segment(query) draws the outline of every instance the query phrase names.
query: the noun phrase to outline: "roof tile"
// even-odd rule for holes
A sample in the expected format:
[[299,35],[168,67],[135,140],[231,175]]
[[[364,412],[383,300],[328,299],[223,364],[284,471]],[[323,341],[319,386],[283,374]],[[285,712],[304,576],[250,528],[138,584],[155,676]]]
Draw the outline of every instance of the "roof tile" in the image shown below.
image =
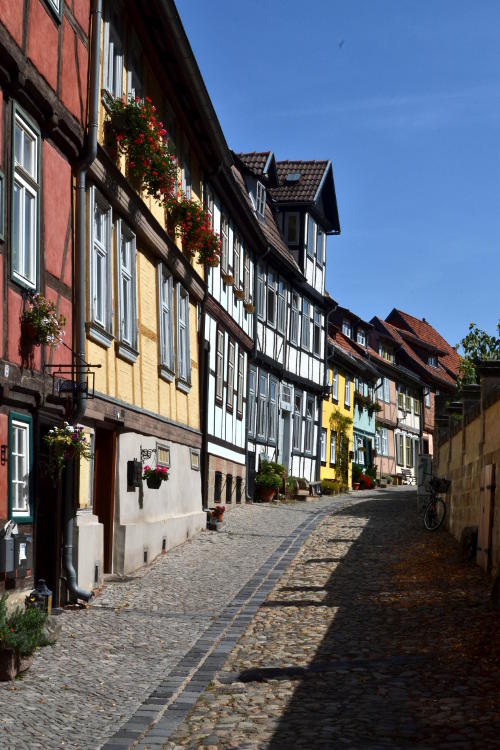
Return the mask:
[[[315,197],[329,163],[328,161],[290,161],[280,161],[276,163],[278,175],[278,186],[272,189],[271,192],[273,199],[278,202],[296,201],[305,202],[313,202]],[[295,182],[287,183],[287,176],[290,174],[300,174],[300,178]]]

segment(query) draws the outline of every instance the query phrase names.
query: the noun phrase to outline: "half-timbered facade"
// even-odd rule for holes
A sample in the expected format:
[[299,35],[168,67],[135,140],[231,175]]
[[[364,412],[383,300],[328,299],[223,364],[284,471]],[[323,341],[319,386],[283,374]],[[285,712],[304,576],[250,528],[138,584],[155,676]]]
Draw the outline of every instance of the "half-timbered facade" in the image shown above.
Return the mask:
[[[29,3],[0,0],[0,303],[0,440],[2,448],[0,479],[0,528],[9,519],[17,524],[13,562],[0,570],[0,588],[31,588],[34,577],[45,577],[58,602],[63,540],[62,518],[65,498],[56,490],[48,472],[48,452],[43,436],[70,415],[66,399],[61,397],[57,386],[60,377],[71,379],[72,358],[73,212],[73,168],[82,156],[87,94],[87,71],[90,4],[84,0],[74,8],[72,3],[35,0]],[[57,315],[65,316],[63,344],[53,345],[40,344],[22,320],[36,294],[55,304]],[[64,375],[51,377],[60,368]]]

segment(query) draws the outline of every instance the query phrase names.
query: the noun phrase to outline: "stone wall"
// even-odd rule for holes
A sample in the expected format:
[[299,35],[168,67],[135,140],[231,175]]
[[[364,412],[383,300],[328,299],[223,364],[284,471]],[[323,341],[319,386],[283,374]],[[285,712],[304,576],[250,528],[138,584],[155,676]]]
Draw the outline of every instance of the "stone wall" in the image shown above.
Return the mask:
[[481,494],[482,479],[484,467],[491,465],[495,467],[496,481],[491,490],[492,503],[491,524],[491,542],[486,567],[495,574],[500,563],[500,368],[489,367],[482,375],[480,397],[477,402],[465,403],[463,418],[444,434],[441,434],[437,452],[435,474],[451,479],[451,487],[447,497],[448,512],[447,523],[450,531],[458,540],[464,528],[468,526],[479,527],[481,516],[484,511],[484,500],[487,489]]

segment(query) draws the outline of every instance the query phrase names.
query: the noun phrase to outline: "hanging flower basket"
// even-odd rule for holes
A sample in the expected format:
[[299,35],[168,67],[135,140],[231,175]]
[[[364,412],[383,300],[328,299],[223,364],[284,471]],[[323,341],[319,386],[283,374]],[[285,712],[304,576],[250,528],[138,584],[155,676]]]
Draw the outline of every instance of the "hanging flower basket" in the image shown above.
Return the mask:
[[210,213],[195,199],[188,199],[179,192],[176,197],[169,202],[168,208],[169,216],[175,226],[175,232],[181,239],[184,252],[191,258],[198,252],[198,261],[214,267],[220,263],[220,237],[212,230]]
[[35,293],[28,298],[28,306],[24,311],[21,323],[21,331],[22,337],[33,344],[47,344],[52,346],[56,346],[62,343],[65,332],[63,327],[66,322],[66,318],[62,315],[57,316],[57,309],[55,304],[45,298],[39,293]]
[[149,465],[145,465],[143,472],[143,477],[146,481],[148,488],[153,489],[159,489],[163,481],[167,481],[169,477],[167,468],[158,466],[154,467],[150,467]]
[[63,427],[54,427],[44,436],[44,440],[49,448],[49,471],[55,483],[66,463],[77,457],[82,457],[89,461],[92,455],[88,441],[84,434],[84,429],[82,425],[71,426],[68,422],[64,422]]
[[108,98],[107,104],[110,118],[110,129],[115,132],[118,153],[126,155],[128,177],[137,189],[145,188],[146,193],[165,205],[171,200],[177,175],[177,162],[169,144],[166,130],[156,116],[156,108],[148,96],[143,100],[138,97],[117,99]]

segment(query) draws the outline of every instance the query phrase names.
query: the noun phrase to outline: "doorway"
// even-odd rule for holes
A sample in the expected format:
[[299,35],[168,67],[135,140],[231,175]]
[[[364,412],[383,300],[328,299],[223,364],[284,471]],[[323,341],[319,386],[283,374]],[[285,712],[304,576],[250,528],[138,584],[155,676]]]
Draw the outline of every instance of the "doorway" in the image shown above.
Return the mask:
[[113,561],[114,496],[115,484],[116,432],[97,428],[95,432],[94,455],[94,512],[103,527],[103,545],[104,573],[112,573]]

